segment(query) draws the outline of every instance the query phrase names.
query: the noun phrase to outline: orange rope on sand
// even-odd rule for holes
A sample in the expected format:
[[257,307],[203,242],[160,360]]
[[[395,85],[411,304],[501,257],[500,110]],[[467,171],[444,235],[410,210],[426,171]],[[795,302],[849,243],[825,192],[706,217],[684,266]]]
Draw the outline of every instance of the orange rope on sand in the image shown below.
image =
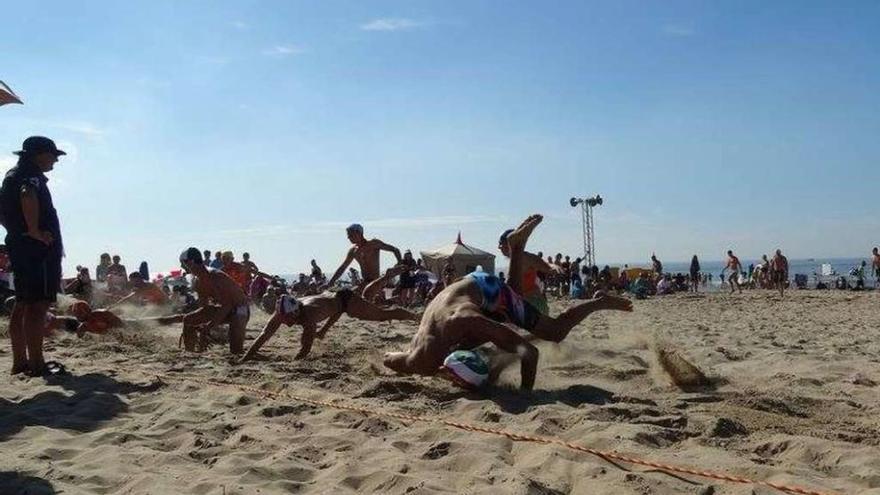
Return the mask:
[[204,380],[188,376],[186,381],[218,387],[229,387],[270,398],[285,398],[313,405],[361,413],[370,416],[376,416],[416,422],[436,423],[467,431],[503,436],[515,441],[520,441],[558,445],[572,450],[591,454],[607,460],[615,460],[634,465],[646,466],[670,473],[683,474],[733,483],[760,485],[767,486],[788,493],[804,495],[834,495],[829,492],[821,492],[801,487],[734,476],[728,474],[694,469],[640,459],[612,452],[595,449],[568,442],[555,438],[520,434],[498,429],[485,427],[443,419],[377,410],[365,407],[335,403],[312,399],[284,392],[273,392],[222,380]]

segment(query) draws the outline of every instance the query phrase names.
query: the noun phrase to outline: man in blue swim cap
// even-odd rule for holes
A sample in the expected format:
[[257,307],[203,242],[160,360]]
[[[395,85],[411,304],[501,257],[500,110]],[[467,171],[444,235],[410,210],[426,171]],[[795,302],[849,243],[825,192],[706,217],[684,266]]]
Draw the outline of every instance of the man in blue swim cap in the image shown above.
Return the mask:
[[[562,341],[572,329],[594,311],[607,309],[611,310],[632,311],[632,304],[628,299],[605,295],[576,304],[556,317],[547,316],[529,304],[521,295],[524,264],[523,253],[529,236],[544,218],[540,215],[532,215],[506,237],[510,260],[508,284],[502,283],[496,276],[483,272],[474,272],[448,286],[433,299],[424,312],[419,328],[411,343],[408,351],[385,353],[384,364],[390,369],[407,374],[434,375],[444,368],[444,362],[451,351],[472,349],[487,343],[492,343],[501,350],[519,356],[521,364],[521,389],[531,390],[535,380],[539,350],[529,342],[534,338],[558,342]],[[530,332],[533,338],[525,338],[513,328],[519,328]]]

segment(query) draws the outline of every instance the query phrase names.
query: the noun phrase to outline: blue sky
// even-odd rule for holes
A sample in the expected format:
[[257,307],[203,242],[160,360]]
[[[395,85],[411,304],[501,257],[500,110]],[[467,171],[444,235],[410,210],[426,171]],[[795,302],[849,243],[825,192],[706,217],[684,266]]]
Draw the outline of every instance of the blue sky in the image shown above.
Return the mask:
[[[51,175],[51,184],[62,218],[67,250],[66,267],[96,263],[99,252],[120,253],[131,269],[145,258],[155,270],[175,267],[177,254],[187,246],[250,252],[261,267],[281,274],[305,270],[311,257],[332,271],[348,249],[344,225],[363,222],[368,234],[415,251],[452,242],[460,229],[465,241],[493,251],[499,232],[533,211],[548,216],[530,247],[537,251],[578,253],[581,219],[567,198],[601,193],[607,202],[596,211],[597,252],[600,263],[646,260],[654,250],[664,260],[717,259],[730,247],[747,259],[780,247],[791,257],[864,256],[876,243],[880,220],[873,208],[880,177],[880,62],[877,2],[513,2],[404,0],[396,2],[260,1],[42,2],[38,10],[24,1],[7,5],[0,37],[0,76],[26,103],[0,107],[0,150],[14,151],[30,133],[52,136],[71,152]],[[3,151],[0,167],[12,166],[14,156]]]

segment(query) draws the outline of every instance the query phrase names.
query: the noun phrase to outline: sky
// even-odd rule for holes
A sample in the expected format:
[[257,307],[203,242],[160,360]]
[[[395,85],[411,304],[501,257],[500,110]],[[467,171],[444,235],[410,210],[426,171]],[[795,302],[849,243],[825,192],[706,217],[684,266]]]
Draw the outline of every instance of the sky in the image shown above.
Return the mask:
[[533,212],[546,217],[530,242],[529,250],[577,255],[582,251],[580,214],[567,200],[601,194],[605,202],[594,211],[598,263],[647,262],[653,251],[663,260],[721,259],[729,248],[747,260],[780,247],[790,258],[867,256],[878,241],[880,219],[873,209],[880,177],[880,39],[878,2],[758,1],[703,2],[557,1],[170,1],[131,2],[66,0],[4,4],[4,25],[0,33],[0,76],[25,103],[0,107],[0,170],[11,167],[22,140],[32,134],[48,135],[69,152],[49,175],[65,238],[67,275],[79,264],[96,266],[100,252],[119,253],[130,270],[146,259],[154,272],[176,268],[178,254],[187,247],[250,253],[260,268],[277,274],[305,271],[313,257],[328,272],[336,268],[349,246],[343,228],[353,222],[363,223],[367,235],[415,252],[451,243],[460,231],[464,242],[495,252],[499,233]]

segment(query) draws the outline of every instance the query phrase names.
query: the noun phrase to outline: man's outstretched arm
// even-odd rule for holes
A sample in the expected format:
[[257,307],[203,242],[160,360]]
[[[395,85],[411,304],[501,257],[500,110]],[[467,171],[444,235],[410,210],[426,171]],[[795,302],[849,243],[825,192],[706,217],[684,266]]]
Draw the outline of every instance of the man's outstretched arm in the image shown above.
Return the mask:
[[394,254],[396,258],[398,264],[402,262],[402,257],[399,249],[394,246],[377,239],[379,249],[381,250],[390,252]]
[[354,258],[355,248],[351,248],[343,262],[335,272],[328,282],[327,281],[327,286],[332,286],[342,275],[353,260]]
[[281,325],[283,317],[279,312],[275,312],[266,324],[260,334],[247,351],[244,356],[240,357],[239,364],[253,358],[261,347],[271,338]]

